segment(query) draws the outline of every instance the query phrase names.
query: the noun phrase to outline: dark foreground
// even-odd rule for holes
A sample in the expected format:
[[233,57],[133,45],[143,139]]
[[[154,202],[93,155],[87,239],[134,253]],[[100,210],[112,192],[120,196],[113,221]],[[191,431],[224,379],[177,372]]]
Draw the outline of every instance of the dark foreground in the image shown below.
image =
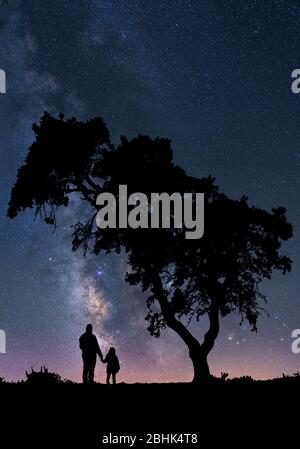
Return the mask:
[[[252,447],[270,447],[274,445],[285,448],[294,446],[299,437],[299,414],[294,409],[300,396],[300,382],[286,383],[219,384],[203,387],[197,387],[191,384],[143,385],[118,385],[114,386],[65,384],[48,387],[22,384],[12,385],[0,385],[1,403],[1,418],[0,447],[7,448],[44,447],[69,449],[74,447],[93,448],[113,447],[117,448],[140,447],[146,448],[157,447],[181,448],[192,447],[199,448],[238,447],[242,448],[246,443]],[[197,434],[197,442],[193,443],[185,434]],[[124,438],[129,436],[136,437],[133,445]],[[119,441],[110,445],[103,441]],[[171,435],[177,435],[171,443]],[[164,444],[160,444],[164,436]]]

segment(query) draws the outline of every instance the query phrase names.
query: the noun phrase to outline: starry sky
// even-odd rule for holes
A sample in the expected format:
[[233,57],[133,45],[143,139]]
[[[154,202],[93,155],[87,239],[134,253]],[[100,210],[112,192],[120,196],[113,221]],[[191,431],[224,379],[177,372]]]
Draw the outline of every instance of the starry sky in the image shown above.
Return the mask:
[[[285,276],[277,274],[262,286],[267,297],[269,316],[261,316],[256,335],[247,325],[240,327],[237,315],[222,319],[220,335],[209,359],[212,372],[217,375],[225,371],[232,377],[249,374],[257,378],[268,378],[293,373],[300,369],[300,356],[291,352],[291,331],[300,327],[300,206],[300,97],[291,92],[291,71],[300,67],[300,6],[298,1],[268,0],[174,0],[170,1],[122,0],[53,0],[46,2],[34,0],[0,0],[0,68],[7,72],[7,93],[0,96],[0,156],[1,178],[0,205],[0,326],[7,334],[7,354],[0,354],[0,376],[13,380],[24,378],[25,368],[45,366],[71,379],[80,380],[82,363],[77,341],[87,322],[92,322],[103,353],[114,344],[121,362],[120,381],[131,382],[189,381],[192,377],[192,369],[185,346],[172,331],[165,331],[158,340],[148,335],[144,318],[146,311],[144,298],[139,289],[125,284],[126,259],[114,255],[83,258],[81,252],[71,253],[71,225],[75,223],[80,205],[74,200],[71,207],[59,214],[59,228],[54,234],[50,227],[36,221],[28,210],[11,222],[6,217],[7,205],[18,167],[22,164],[33,138],[31,127],[45,111],[85,119],[101,115],[111,131],[112,141],[117,143],[121,133],[131,137],[141,134],[171,138],[176,162],[184,167],[189,174],[199,176],[213,175],[221,189],[236,199],[245,193],[252,204],[266,208],[285,206],[294,228],[294,237],[282,248],[294,261],[292,272]],[[201,338],[207,324],[205,319],[192,329]],[[104,381],[104,366],[98,364],[96,379]]]

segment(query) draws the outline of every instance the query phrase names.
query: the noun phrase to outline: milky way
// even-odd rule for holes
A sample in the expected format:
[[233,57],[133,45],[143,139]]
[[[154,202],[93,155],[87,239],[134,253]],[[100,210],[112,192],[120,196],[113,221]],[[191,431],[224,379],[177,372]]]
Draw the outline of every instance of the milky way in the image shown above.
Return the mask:
[[[299,201],[300,129],[299,125],[300,97],[291,93],[291,71],[300,66],[299,2],[219,0],[187,1],[59,1],[43,2],[31,0],[23,2],[1,0],[0,5],[0,68],[7,72],[6,94],[0,96],[0,163],[1,171],[0,212],[0,326],[7,334],[7,354],[0,354],[0,376],[10,379],[24,378],[25,369],[45,364],[65,377],[80,380],[81,359],[77,341],[87,322],[92,321],[104,353],[114,344],[121,360],[120,381],[186,381],[191,379],[192,371],[185,345],[170,331],[163,332],[160,340],[148,336],[144,319],[146,312],[145,299],[138,288],[129,287],[123,279],[127,268],[124,256],[83,257],[80,252],[71,253],[71,227],[78,217],[78,203],[74,197],[72,208],[59,214],[59,229],[54,233],[44,224],[34,221],[29,210],[12,222],[6,218],[7,205],[18,167],[22,164],[33,137],[31,127],[45,111],[85,119],[101,115],[111,131],[112,139],[117,144],[120,135],[148,134],[172,139],[175,160],[190,174],[200,176],[212,174],[220,188],[236,199],[246,193],[250,202],[268,209],[281,205],[287,207],[289,219],[294,225],[294,237],[283,249],[294,261],[292,273],[284,277],[277,274],[262,287],[267,296],[270,316],[262,315],[256,335],[246,326],[239,326],[239,316],[223,319],[221,332],[210,358],[212,371],[217,374],[224,370],[232,376],[246,374],[264,378],[298,371],[300,356],[291,352],[291,331],[300,327],[299,282],[300,215]],[[201,338],[206,324],[205,320],[192,328]],[[104,368],[99,364],[96,378],[104,380]]]

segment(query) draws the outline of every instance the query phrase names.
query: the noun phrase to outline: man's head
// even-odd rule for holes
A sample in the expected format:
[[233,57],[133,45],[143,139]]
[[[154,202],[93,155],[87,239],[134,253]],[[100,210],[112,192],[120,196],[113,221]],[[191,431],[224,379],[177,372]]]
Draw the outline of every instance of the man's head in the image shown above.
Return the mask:
[[86,328],[86,332],[90,334],[92,333],[93,329],[93,328],[92,324],[87,324]]

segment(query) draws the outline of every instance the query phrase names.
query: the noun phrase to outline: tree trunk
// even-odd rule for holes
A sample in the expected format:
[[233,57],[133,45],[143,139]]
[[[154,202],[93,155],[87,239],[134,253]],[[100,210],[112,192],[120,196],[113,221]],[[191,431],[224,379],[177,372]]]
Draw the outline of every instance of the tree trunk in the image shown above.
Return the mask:
[[190,350],[189,354],[193,364],[194,372],[193,383],[202,384],[209,382],[211,376],[207,359],[207,355],[202,349],[200,344],[198,344],[198,346]]
[[207,359],[208,355],[214,346],[215,341],[219,333],[219,306],[217,301],[212,300],[209,313],[209,328],[204,337],[203,343],[199,348],[195,348],[195,351],[190,352],[190,356],[192,360],[194,368],[194,376],[193,383],[205,383],[210,380],[211,376]]
[[176,332],[186,344],[189,350],[189,354],[193,364],[194,372],[193,383],[206,383],[210,380],[211,376],[207,360],[207,356],[213,347],[219,332],[219,307],[217,302],[213,301],[212,302],[209,315],[210,326],[204,338],[202,345],[199,342],[183,324],[179,321],[175,317],[170,304],[164,292],[159,274],[153,275],[153,292],[160,305],[162,313],[166,322],[167,326]]

